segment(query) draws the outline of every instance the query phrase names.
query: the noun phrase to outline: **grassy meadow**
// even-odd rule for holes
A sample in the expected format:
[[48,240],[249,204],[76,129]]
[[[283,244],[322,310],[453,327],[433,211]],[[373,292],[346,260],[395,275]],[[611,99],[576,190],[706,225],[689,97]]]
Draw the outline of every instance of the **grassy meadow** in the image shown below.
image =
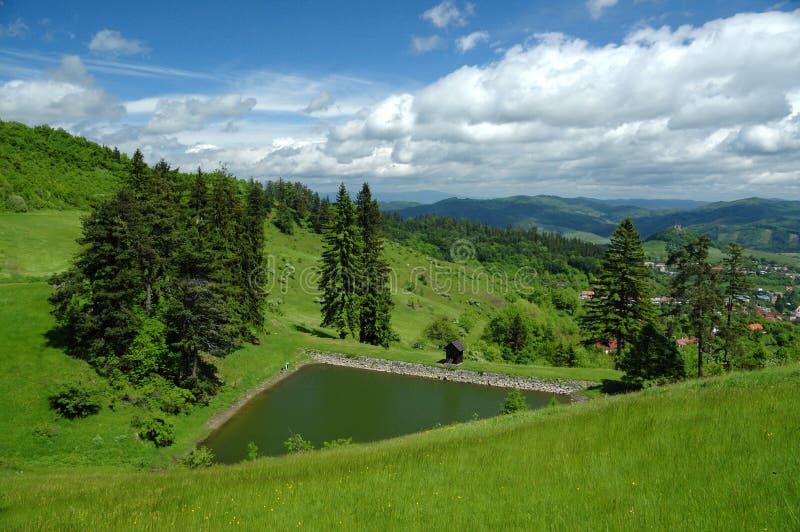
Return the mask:
[[18,474],[0,478],[0,521],[6,528],[121,529],[146,528],[192,530],[239,526],[251,529],[385,529],[398,527],[420,529],[588,529],[787,530],[800,528],[800,455],[796,454],[800,423],[800,367],[784,367],[697,381],[631,395],[455,425],[374,444],[360,445],[281,458],[264,458],[237,466],[217,466],[201,471],[98,474],[90,476]]
[[[401,339],[388,350],[336,338],[329,331],[318,328],[320,317],[314,272],[321,250],[320,236],[298,229],[292,237],[281,233],[270,223],[267,229],[269,272],[261,281],[275,304],[268,316],[267,334],[261,336],[262,346],[249,345],[217,363],[225,385],[209,405],[174,419],[176,439],[171,447],[158,448],[138,437],[131,423],[134,416],[141,416],[145,411],[126,402],[112,400],[112,393],[99,414],[82,419],[66,420],[50,410],[46,397],[62,383],[78,378],[103,387],[103,382],[84,361],[69,357],[47,336],[54,324],[47,298],[52,291],[45,281],[50,275],[67,267],[78,246],[81,213],[74,211],[0,214],[0,255],[3,261],[0,271],[0,362],[5,370],[0,373],[0,396],[6,400],[0,412],[0,476],[35,471],[151,470],[169,468],[209,433],[208,421],[260,383],[279,373],[282,363],[303,361],[302,347],[430,364],[436,364],[443,354],[435,348],[413,349],[422,329],[436,316],[457,317],[470,299],[480,300],[485,308],[502,301],[495,293],[457,289],[462,265],[438,262],[389,242],[386,253],[395,271],[396,296],[393,323]],[[561,368],[532,365],[527,366],[467,360],[464,368],[547,378],[597,381],[619,377],[619,372],[603,368]],[[482,314],[466,341],[469,346],[478,336],[487,316]],[[413,294],[404,288],[424,271],[430,279],[427,285],[417,282]],[[447,294],[433,287],[434,273],[440,285],[452,287]]]
[[[290,238],[269,225],[267,237],[271,268],[261,281],[274,301],[261,346],[249,345],[218,363],[225,385],[209,405],[175,419],[176,443],[161,449],[139,439],[129,423],[142,409],[110,399],[98,415],[67,421],[48,409],[47,392],[68,378],[97,379],[85,362],[68,357],[48,340],[54,319],[49,315],[47,276],[65,267],[76,249],[79,213],[61,213],[4,215],[0,229],[5,277],[0,278],[0,398],[0,529],[101,529],[162,528],[210,530],[230,526],[264,529],[299,527],[363,529],[410,528],[733,529],[795,529],[800,527],[800,455],[796,454],[800,433],[800,368],[793,366],[732,375],[566,406],[450,426],[382,442],[278,458],[263,457],[251,463],[189,471],[176,466],[176,460],[209,433],[208,420],[275,373],[285,361],[300,362],[303,347],[434,364],[442,356],[438,350],[413,348],[422,328],[437,315],[457,316],[470,300],[482,302],[482,309],[503,302],[495,293],[437,289],[430,272],[437,272],[439,288],[458,281],[460,265],[441,263],[390,243],[386,253],[398,276],[393,321],[401,340],[389,350],[336,339],[320,327],[313,272],[321,247],[318,236],[302,231]],[[560,368],[465,361],[466,368],[552,378],[597,380],[618,378],[617,371],[601,368]],[[466,343],[474,342],[488,316],[482,312]],[[412,283],[424,269],[430,276],[428,284]]]

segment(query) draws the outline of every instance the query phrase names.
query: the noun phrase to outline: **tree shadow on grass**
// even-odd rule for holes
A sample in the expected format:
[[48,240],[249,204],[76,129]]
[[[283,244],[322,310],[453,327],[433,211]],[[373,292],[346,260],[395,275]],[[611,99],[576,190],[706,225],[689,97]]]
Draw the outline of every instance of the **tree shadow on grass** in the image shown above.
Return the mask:
[[69,339],[72,335],[72,333],[68,327],[63,327],[55,326],[44,334],[47,341],[46,346],[59,349],[67,350],[70,345]]
[[603,379],[599,385],[589,387],[588,390],[599,390],[602,394],[612,395],[625,394],[641,390],[641,385],[634,383],[611,379]]
[[336,339],[339,337],[321,329],[316,328],[307,326],[302,324],[297,324],[293,326],[295,330],[307,334],[317,337],[322,338],[332,339]]

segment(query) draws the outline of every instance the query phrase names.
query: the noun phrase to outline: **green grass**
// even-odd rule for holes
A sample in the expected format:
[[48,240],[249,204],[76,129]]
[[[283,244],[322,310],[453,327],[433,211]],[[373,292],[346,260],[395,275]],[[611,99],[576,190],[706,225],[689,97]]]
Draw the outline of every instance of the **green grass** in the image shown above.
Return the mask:
[[698,381],[637,394],[457,425],[379,443],[282,458],[264,458],[248,464],[191,472],[99,474],[86,477],[18,474],[0,479],[0,519],[7,528],[117,529],[126,528],[214,529],[239,525],[252,529],[318,528],[369,529],[409,528],[418,529],[580,529],[787,530],[800,528],[800,455],[796,454],[800,423],[800,368],[795,366]]
[[19,214],[0,213],[0,282],[11,282],[45,278],[68,267],[73,255],[79,250],[76,241],[80,233],[80,220],[82,213],[75,211],[53,212],[42,211],[37,213]]
[[[208,420],[259,384],[277,373],[284,362],[302,360],[301,347],[432,364],[442,359],[442,352],[435,348],[413,349],[422,329],[438,314],[456,318],[471,298],[479,298],[488,309],[496,296],[455,289],[460,266],[443,263],[433,268],[428,258],[391,243],[387,245],[388,260],[395,267],[397,292],[393,323],[402,339],[387,350],[333,337],[332,331],[319,328],[319,304],[314,302],[316,291],[304,275],[318,263],[321,246],[319,237],[299,229],[293,237],[281,234],[270,224],[267,231],[268,253],[277,277],[293,268],[295,273],[284,285],[276,280],[269,297],[283,300],[282,314],[268,314],[267,330],[260,346],[249,345],[217,363],[225,385],[209,405],[175,419],[176,441],[173,446],[160,450],[138,438],[131,424],[133,416],[147,416],[145,410],[117,400],[110,409],[111,395],[98,415],[70,421],[59,417],[48,407],[47,396],[63,383],[77,378],[103,383],[85,362],[66,356],[60,348],[49,344],[47,335],[54,325],[47,298],[52,291],[45,282],[25,279],[42,279],[66,267],[77,248],[80,212],[0,214],[0,250],[6,263],[14,263],[14,276],[0,277],[0,321],[0,395],[6,402],[0,412],[0,475],[21,471],[164,469],[209,434]],[[539,365],[523,366],[467,360],[465,369],[558,379],[597,381],[620,376],[617,371],[598,368],[557,368]],[[435,293],[432,280],[427,286],[420,284],[413,295],[401,289],[422,270],[438,272],[440,284],[450,282],[453,288],[449,297]],[[488,315],[484,313],[466,343],[475,342]],[[404,303],[412,297],[416,303],[414,310]]]
[[245,347],[219,363],[220,373],[226,385],[207,408],[200,408],[175,420],[176,442],[172,447],[157,449],[151,443],[140,440],[131,424],[132,416],[145,416],[147,411],[117,400],[112,411],[109,398],[99,414],[82,419],[69,420],[59,417],[49,408],[47,396],[61,384],[74,379],[103,383],[85,362],[65,355],[62,350],[49,345],[47,334],[54,324],[46,299],[51,289],[44,283],[0,284],[0,378],[0,395],[3,399],[3,407],[0,411],[0,475],[20,470],[48,470],[70,468],[141,469],[166,467],[208,433],[207,423],[213,414],[232,403],[245,392],[276,373],[286,360],[297,360],[302,334],[278,335],[267,345]]

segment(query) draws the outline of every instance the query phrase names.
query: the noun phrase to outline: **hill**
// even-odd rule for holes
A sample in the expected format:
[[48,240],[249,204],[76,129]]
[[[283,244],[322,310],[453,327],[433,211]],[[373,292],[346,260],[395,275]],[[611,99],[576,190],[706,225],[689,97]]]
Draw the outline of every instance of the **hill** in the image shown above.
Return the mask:
[[126,168],[127,157],[118,152],[62,131],[45,126],[31,128],[20,123],[0,121],[0,211],[21,212],[44,209],[84,209],[95,199],[107,196],[115,191]]
[[609,236],[623,218],[631,217],[642,236],[646,238],[674,225],[680,225],[700,234],[705,234],[722,243],[735,242],[747,248],[776,252],[799,252],[800,246],[800,201],[751,198],[728,202],[719,202],[703,205],[688,203],[693,208],[665,209],[660,207],[681,205],[681,201],[651,202],[640,200],[629,200],[639,205],[629,205],[623,200],[605,201],[583,198],[562,198],[550,196],[517,196],[507,198],[480,200],[451,198],[429,205],[420,205],[397,210],[398,214],[405,218],[433,214],[464,218],[499,227],[511,226],[536,227],[598,242]]
[[294,527],[361,529],[476,529],[751,529],[784,530],[800,528],[796,505],[800,491],[800,459],[796,452],[796,428],[800,422],[800,368],[793,366],[705,380],[574,406],[560,407],[446,427],[383,442],[279,458],[265,458],[237,466],[216,466],[206,471],[45,476],[26,474],[0,477],[0,517],[8,528],[120,529],[125,528],[215,529],[237,525],[253,529],[283,529]]

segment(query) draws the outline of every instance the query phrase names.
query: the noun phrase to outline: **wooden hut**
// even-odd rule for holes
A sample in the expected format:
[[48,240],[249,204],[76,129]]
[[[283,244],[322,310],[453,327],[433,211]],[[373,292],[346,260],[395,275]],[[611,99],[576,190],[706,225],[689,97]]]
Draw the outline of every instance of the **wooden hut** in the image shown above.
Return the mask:
[[463,354],[465,347],[461,340],[456,339],[448,344],[445,348],[446,355],[445,358],[445,364],[463,364]]

